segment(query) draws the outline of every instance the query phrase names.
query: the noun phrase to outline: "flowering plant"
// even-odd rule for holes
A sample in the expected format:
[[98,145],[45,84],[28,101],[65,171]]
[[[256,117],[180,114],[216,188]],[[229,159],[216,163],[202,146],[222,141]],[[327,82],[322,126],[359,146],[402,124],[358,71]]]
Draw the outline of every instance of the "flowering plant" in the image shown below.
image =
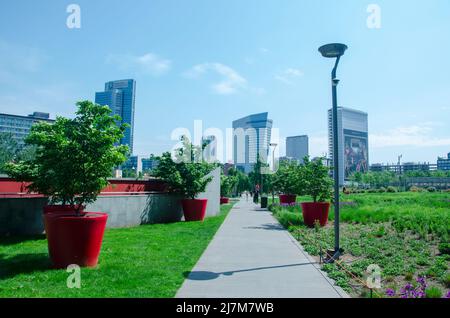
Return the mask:
[[[389,297],[395,297],[407,299],[410,298],[426,298],[426,291],[427,285],[426,278],[423,276],[419,276],[416,280],[417,283],[415,287],[412,283],[408,283],[403,287],[400,290],[398,294],[397,293],[394,289],[388,288],[386,291],[386,295]],[[446,298],[450,298],[450,291],[448,291],[445,297]]]

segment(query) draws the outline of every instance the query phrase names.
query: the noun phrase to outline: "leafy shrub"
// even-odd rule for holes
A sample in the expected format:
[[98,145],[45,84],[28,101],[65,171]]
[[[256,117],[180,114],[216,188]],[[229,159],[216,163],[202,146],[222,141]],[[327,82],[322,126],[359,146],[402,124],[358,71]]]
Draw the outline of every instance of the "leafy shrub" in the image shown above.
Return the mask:
[[232,195],[232,192],[235,187],[236,186],[238,181],[237,177],[233,176],[226,176],[222,174],[221,177],[221,186],[220,191],[221,197],[228,197]]
[[441,298],[443,294],[441,290],[437,287],[433,287],[435,286],[428,288],[425,291],[426,298]]
[[208,163],[203,161],[198,162],[195,158],[197,151],[191,143],[187,139],[183,139],[184,143],[183,147],[178,149],[178,155],[177,162],[174,161],[170,152],[163,153],[161,157],[156,157],[159,163],[153,174],[156,177],[166,182],[172,192],[184,195],[184,198],[195,199],[198,194],[205,191],[208,184],[212,181],[212,177],[207,175],[214,169],[214,165]]
[[277,171],[273,176],[272,185],[274,190],[283,194],[290,195],[300,195],[303,191],[299,182],[300,172],[300,167],[298,163],[294,161],[295,162],[285,162],[281,163]]
[[443,276],[442,281],[442,283],[447,287],[445,288],[450,288],[450,272],[448,272]]
[[435,192],[438,190],[434,187],[428,187],[427,191],[428,189],[428,192]]
[[398,189],[392,186],[387,186],[389,187],[385,190],[389,193],[394,193],[399,192],[396,190]]
[[443,254],[450,255],[450,243],[446,242],[443,242],[439,244],[438,248],[440,253]]
[[381,187],[378,189],[378,193],[385,193],[386,192],[386,188],[385,187]]
[[304,194],[312,196],[314,202],[325,202],[331,199],[332,193],[333,180],[329,177],[329,168],[323,164],[323,157],[315,160],[310,160],[309,157],[305,157],[304,162],[300,169],[300,180],[299,185],[302,190],[303,188]]
[[411,192],[423,192],[423,189],[419,187],[415,186],[411,186],[409,190]]
[[280,223],[281,224],[286,228],[288,228],[293,225],[295,226],[304,225],[303,217],[301,213],[296,212],[298,213],[283,211],[276,213],[275,216]]

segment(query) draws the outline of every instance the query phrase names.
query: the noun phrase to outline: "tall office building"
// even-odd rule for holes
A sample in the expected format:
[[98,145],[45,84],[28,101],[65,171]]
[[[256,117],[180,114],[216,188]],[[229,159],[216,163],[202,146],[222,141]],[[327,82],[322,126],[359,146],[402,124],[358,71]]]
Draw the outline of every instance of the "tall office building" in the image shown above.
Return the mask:
[[[343,185],[345,180],[349,178],[354,172],[367,172],[369,168],[368,145],[368,114],[361,111],[342,107],[338,107],[338,114],[337,118],[338,124],[338,141],[339,169],[340,173],[339,178],[340,184]],[[333,160],[333,150],[332,108],[328,112],[328,129],[329,151],[331,161],[331,165],[334,165]]]
[[265,113],[255,114],[233,121],[233,158],[236,168],[246,173],[248,173],[252,171],[254,165],[257,161],[258,155],[261,161],[266,162],[269,154],[271,135],[271,131],[273,123],[272,119],[268,119],[268,112]]
[[121,80],[108,82],[105,85],[105,92],[97,92],[95,96],[95,103],[102,105],[108,105],[115,115],[119,115],[122,119],[121,123],[125,123],[129,125],[125,132],[124,137],[121,141],[121,144],[128,145],[130,149],[130,153],[133,153],[134,120],[135,108],[135,100],[136,82],[132,79],[125,80]]
[[51,123],[55,122],[49,118],[51,116],[47,113],[35,112],[33,114],[26,116],[7,114],[0,113],[0,133],[4,133],[11,134],[21,147],[24,143],[24,139],[29,135],[32,125],[38,122],[44,121]]
[[287,137],[286,140],[286,157],[294,159],[301,163],[303,162],[304,157],[305,157],[309,155],[309,146],[308,137],[307,135],[303,135],[301,136],[297,136]]

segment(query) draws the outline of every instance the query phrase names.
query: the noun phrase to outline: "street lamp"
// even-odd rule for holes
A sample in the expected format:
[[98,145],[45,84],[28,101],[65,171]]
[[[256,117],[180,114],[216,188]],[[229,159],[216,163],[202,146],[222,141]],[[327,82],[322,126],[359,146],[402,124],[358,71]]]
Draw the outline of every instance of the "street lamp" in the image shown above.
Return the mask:
[[273,161],[273,167],[272,169],[274,173],[275,171],[275,153],[276,147],[279,145],[276,143],[270,143],[270,146],[273,147],[274,147],[273,150],[273,157],[272,155],[273,159],[272,157]]
[[334,254],[327,262],[331,263],[338,259],[341,253],[340,245],[339,230],[340,217],[339,208],[339,190],[340,186],[339,181],[339,171],[338,140],[337,109],[338,105],[337,100],[337,86],[340,82],[336,77],[336,72],[341,57],[348,48],[345,44],[334,43],[321,46],[318,51],[326,58],[336,58],[336,62],[331,74],[332,86],[332,101],[333,105],[332,110],[332,117],[333,121],[332,125],[333,133],[333,161],[334,171],[333,175],[334,179],[334,205],[335,219],[334,223],[335,233],[335,245]]
[[[275,173],[275,167],[276,169],[275,162],[275,153],[276,147],[279,145],[276,143],[270,143],[270,146],[274,147],[273,150],[272,162],[273,166],[272,171],[273,169],[273,173]],[[273,183],[272,186],[272,203],[274,203],[274,192]]]

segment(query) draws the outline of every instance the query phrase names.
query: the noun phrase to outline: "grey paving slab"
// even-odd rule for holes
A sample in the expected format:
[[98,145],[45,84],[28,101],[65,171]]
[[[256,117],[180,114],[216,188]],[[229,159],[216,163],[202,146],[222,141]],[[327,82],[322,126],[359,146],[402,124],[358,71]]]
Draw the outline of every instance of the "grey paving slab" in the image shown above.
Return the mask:
[[349,297],[344,291],[333,283],[291,235],[277,221],[270,212],[260,209],[252,202],[241,199],[231,211],[211,242],[177,293],[176,297],[181,298],[315,298],[332,298]]

